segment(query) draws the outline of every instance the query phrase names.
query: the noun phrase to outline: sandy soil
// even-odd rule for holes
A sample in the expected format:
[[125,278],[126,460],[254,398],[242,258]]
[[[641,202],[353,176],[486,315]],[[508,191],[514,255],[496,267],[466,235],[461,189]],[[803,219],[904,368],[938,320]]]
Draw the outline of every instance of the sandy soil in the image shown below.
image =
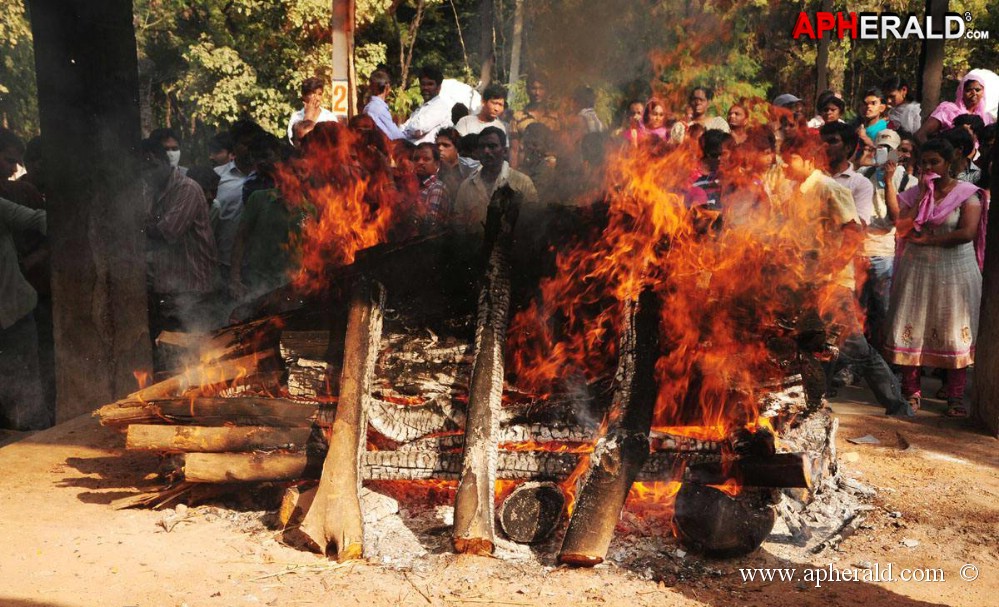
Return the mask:
[[[192,508],[169,532],[159,523],[174,512],[110,509],[109,501],[128,494],[156,467],[156,458],[123,451],[123,437],[84,417],[0,447],[0,532],[5,548],[0,558],[0,607],[107,605],[113,607],[288,605],[622,605],[750,605],[769,606],[858,604],[902,606],[933,605],[992,605],[999,594],[999,442],[973,430],[964,422],[942,418],[937,411],[923,411],[915,421],[888,420],[857,390],[850,389],[831,406],[841,422],[837,444],[843,473],[877,490],[862,526],[836,549],[808,556],[773,537],[756,554],[728,561],[705,560],[681,553],[670,538],[649,538],[655,558],[625,566],[608,564],[589,571],[555,568],[550,553],[528,559],[457,557],[444,550],[446,527],[437,532],[441,540],[404,567],[367,562],[339,565],[279,543],[254,514],[213,507]],[[896,577],[904,567],[941,569],[944,582],[844,582],[816,584],[803,579],[805,567],[828,567],[842,568],[892,567]],[[739,568],[796,568],[795,581],[744,582]],[[845,439],[869,434],[881,441],[876,445],[853,445]],[[977,566],[978,579],[966,582],[959,574],[967,563]]]

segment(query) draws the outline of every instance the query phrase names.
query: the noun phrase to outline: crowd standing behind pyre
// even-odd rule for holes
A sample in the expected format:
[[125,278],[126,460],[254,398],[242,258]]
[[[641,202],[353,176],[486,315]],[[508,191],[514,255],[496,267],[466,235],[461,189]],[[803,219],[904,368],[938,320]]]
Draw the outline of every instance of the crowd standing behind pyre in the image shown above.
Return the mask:
[[[822,203],[821,216],[842,241],[843,265],[835,280],[841,287],[836,303],[850,320],[840,338],[837,368],[827,370],[829,393],[855,373],[864,377],[888,414],[911,415],[921,406],[920,367],[941,369],[944,380],[937,397],[947,400],[947,416],[966,416],[966,369],[973,364],[979,311],[988,183],[996,141],[995,110],[999,78],[985,70],[972,70],[961,82],[954,102],[942,102],[924,122],[906,79],[895,77],[862,93],[854,122],[843,122],[848,103],[832,90],[821,92],[809,118],[805,101],[793,94],[734,103],[725,117],[711,115],[712,89],[693,87],[682,110],[656,98],[631,101],[618,125],[604,125],[596,111],[594,90],[584,86],[572,92],[570,112],[552,103],[544,76],[536,73],[527,80],[528,105],[511,113],[506,106],[507,91],[500,85],[487,86],[481,95],[426,66],[417,73],[424,103],[398,125],[385,102],[393,83],[381,69],[370,75],[363,112],[346,122],[321,106],[324,82],[312,77],[301,86],[303,107],[291,116],[285,142],[245,118],[210,139],[208,165],[181,166],[180,139],[172,129],[158,129],[141,143],[142,173],[149,211],[146,225],[151,337],[164,330],[207,331],[226,324],[236,306],[290,282],[295,261],[290,247],[309,207],[287,203],[278,186],[283,171],[309,180],[309,155],[328,153],[335,142],[349,142],[332,170],[347,179],[366,179],[379,172],[389,176],[397,194],[412,201],[431,220],[464,232],[480,232],[492,193],[505,184],[519,194],[525,207],[584,206],[600,200],[608,187],[605,170],[610,153],[665,155],[685,145],[693,154],[683,197],[695,222],[724,239],[723,220],[739,220],[726,203],[734,187],[749,187],[762,197],[777,197],[795,188],[812,193]],[[0,138],[0,426],[24,430],[44,428],[54,423],[54,384],[51,305],[47,265],[45,185],[38,138],[25,144],[5,128]],[[726,178],[737,172],[748,177],[739,185]],[[20,163],[27,172],[14,181]]]

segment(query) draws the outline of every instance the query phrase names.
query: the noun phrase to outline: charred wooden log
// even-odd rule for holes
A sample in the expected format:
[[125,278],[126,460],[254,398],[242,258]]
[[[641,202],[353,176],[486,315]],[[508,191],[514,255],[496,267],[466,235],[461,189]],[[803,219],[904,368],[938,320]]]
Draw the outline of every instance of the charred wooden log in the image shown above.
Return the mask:
[[456,431],[465,425],[465,409],[454,403],[450,396],[436,396],[421,405],[400,405],[373,398],[370,403],[369,423],[377,432],[394,441],[406,443],[434,433]]
[[288,392],[290,396],[317,401],[326,400],[330,397],[331,383],[329,375],[336,367],[330,362],[333,357],[328,353],[331,346],[331,332],[326,329],[316,331],[282,331],[279,344],[280,353],[288,372]]
[[558,485],[550,482],[527,482],[517,487],[502,503],[499,512],[499,518],[502,529],[511,540],[520,543],[532,544],[542,541],[552,533],[561,521],[565,503],[565,497]]
[[363,521],[358,495],[361,480],[359,472],[360,455],[364,448],[365,430],[365,408],[370,395],[370,389],[380,341],[385,292],[381,284],[362,280],[356,286],[350,298],[340,389],[335,419],[317,495],[301,526],[302,531],[328,555],[334,549],[338,562],[362,557],[363,541]]
[[591,457],[591,466],[583,479],[576,504],[558,556],[559,563],[580,566],[593,566],[603,561],[629,490],[649,455],[649,435],[656,398],[655,363],[659,355],[659,324],[660,306],[656,296],[651,291],[644,291],[637,301],[629,302],[622,332],[613,415],[620,417],[607,435],[599,440]]
[[732,478],[740,485],[748,487],[785,488],[811,488],[811,463],[807,455],[800,453],[779,453],[771,456],[750,456],[739,458],[724,464],[718,462],[690,464],[685,471],[685,481],[704,485],[721,484]]
[[466,419],[463,469],[456,494],[453,537],[455,550],[460,553],[491,554],[494,547],[494,492],[498,446],[496,439],[502,402],[504,375],[504,353],[511,295],[510,260],[510,247],[519,207],[511,188],[505,186],[498,189],[490,202],[487,219],[485,252],[487,260],[484,281],[479,293],[479,307],[475,341],[475,355],[469,389],[469,406]]
[[[189,453],[183,456],[185,480],[192,482],[262,482],[313,479],[319,478],[325,453],[316,449],[295,452]],[[458,480],[462,471],[463,458],[461,452],[445,453],[430,451],[366,451],[360,455],[360,474],[364,480]],[[548,451],[500,451],[497,457],[497,478],[505,480],[561,480],[567,478],[576,467],[581,457],[589,457],[589,454],[563,453]],[[638,482],[669,480],[679,462],[699,463],[720,461],[721,455],[714,453],[659,452],[649,456],[637,477]]]
[[152,450],[168,452],[208,452],[219,453],[224,452],[287,449],[301,448],[305,446],[311,432],[310,428],[279,428],[263,426],[231,426],[219,427],[164,425],[132,424],[128,429],[125,448],[137,450]]

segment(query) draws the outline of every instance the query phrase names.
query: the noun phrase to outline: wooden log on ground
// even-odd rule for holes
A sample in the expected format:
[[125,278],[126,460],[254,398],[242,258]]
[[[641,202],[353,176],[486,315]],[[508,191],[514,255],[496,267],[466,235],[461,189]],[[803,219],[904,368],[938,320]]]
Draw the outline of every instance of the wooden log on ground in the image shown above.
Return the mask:
[[[184,477],[189,482],[228,482],[236,479],[247,482],[261,482],[312,479],[318,479],[325,453],[307,451],[294,452],[252,453],[190,453],[185,456]],[[461,452],[447,453],[420,451],[364,451],[360,459],[360,472],[363,480],[458,480],[461,474],[463,460]],[[504,480],[561,480],[567,478],[575,468],[580,458],[590,454],[561,453],[548,451],[500,451],[497,458],[497,478]],[[721,455],[708,453],[661,452],[650,455],[637,478],[638,482],[672,480],[674,470],[680,461],[696,463],[719,460]]]
[[132,424],[158,423],[179,424],[190,424],[202,426],[247,425],[298,428],[311,427],[317,413],[316,405],[278,398],[248,397],[225,398],[217,397],[199,397],[201,398],[121,402],[103,406],[93,414],[104,426],[123,427]]
[[495,515],[494,496],[498,450],[497,436],[504,381],[504,356],[511,292],[510,265],[510,245],[519,207],[512,190],[505,185],[494,193],[488,209],[485,252],[487,259],[484,278],[479,294],[474,360],[469,389],[469,404],[466,419],[463,469],[456,492],[454,516],[453,541],[455,550],[460,553],[492,554],[495,543],[494,519]]
[[627,304],[623,325],[613,408],[619,414],[618,421],[607,435],[599,440],[591,457],[591,467],[585,475],[558,557],[559,563],[577,566],[593,566],[603,561],[629,491],[649,455],[649,438],[656,396],[655,363],[659,355],[659,325],[660,307],[657,297],[650,291],[644,291],[637,300]]
[[249,453],[189,453],[183,456],[184,464],[184,478],[187,482],[208,483],[289,481],[318,476],[318,466],[303,452],[251,452]]
[[499,518],[502,529],[511,540],[520,543],[533,544],[541,541],[550,535],[560,523],[565,505],[565,497],[558,485],[550,482],[527,482],[517,487],[500,505]]
[[164,425],[132,424],[127,430],[126,448],[136,450],[151,450],[171,452],[206,452],[213,453],[285,449],[301,449],[305,447],[311,433],[310,428],[278,428],[263,426],[223,426],[219,427]]
[[339,396],[333,428],[316,497],[301,525],[301,530],[327,555],[334,551],[338,561],[361,558],[363,550],[363,519],[358,495],[361,481],[359,470],[360,458],[366,435],[365,409],[367,405],[380,341],[386,290],[379,284],[361,279],[355,286],[350,298]]

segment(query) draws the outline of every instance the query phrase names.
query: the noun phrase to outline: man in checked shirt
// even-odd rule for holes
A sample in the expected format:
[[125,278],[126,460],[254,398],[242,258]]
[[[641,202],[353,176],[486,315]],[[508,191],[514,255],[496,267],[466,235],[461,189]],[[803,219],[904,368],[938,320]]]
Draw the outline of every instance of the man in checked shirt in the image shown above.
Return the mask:
[[216,247],[204,194],[200,186],[170,165],[164,147],[158,142],[148,139],[141,142],[142,177],[153,200],[145,227],[147,238],[147,256],[149,267],[151,318],[150,334],[154,338],[162,330],[206,331],[215,328],[219,315],[212,310],[217,282],[216,271]]

